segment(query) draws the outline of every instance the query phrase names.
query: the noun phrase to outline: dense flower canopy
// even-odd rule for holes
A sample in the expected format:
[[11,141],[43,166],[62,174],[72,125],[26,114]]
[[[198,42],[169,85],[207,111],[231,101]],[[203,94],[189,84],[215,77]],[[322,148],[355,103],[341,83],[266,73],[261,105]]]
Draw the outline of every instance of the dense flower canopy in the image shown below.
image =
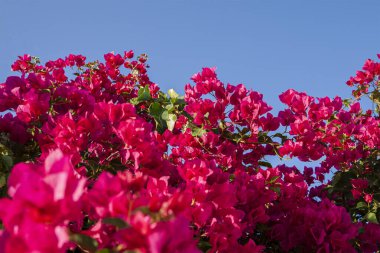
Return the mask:
[[[11,67],[21,75],[8,77],[0,86],[0,171],[0,218],[2,225],[0,232],[0,252],[96,252],[101,253],[130,252],[373,252],[380,249],[379,207],[380,203],[380,121],[379,116],[380,94],[379,83],[380,63],[369,59],[360,71],[346,83],[354,88],[354,99],[330,98],[316,98],[292,89],[286,91],[278,97],[286,108],[275,114],[259,92],[247,89],[243,84],[225,84],[218,79],[215,68],[205,68],[191,78],[192,83],[185,86],[185,95],[181,96],[171,89],[166,95],[147,75],[147,56],[143,54],[135,58],[132,50],[121,55],[112,53],[104,54],[104,61],[87,62],[83,55],[72,55],[42,64],[38,58],[27,55],[20,57]],[[363,111],[360,98],[368,95],[374,106],[373,110]],[[286,166],[286,158],[296,158],[305,163],[303,168]],[[279,157],[284,163],[273,165],[267,159],[273,156]]]

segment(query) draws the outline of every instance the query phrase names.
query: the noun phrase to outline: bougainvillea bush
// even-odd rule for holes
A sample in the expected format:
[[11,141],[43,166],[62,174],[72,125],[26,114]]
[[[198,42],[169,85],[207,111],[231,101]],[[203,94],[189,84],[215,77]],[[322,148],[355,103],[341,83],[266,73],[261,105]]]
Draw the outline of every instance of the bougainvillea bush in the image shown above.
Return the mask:
[[[124,252],[342,252],[374,252],[380,249],[380,152],[379,85],[380,63],[368,59],[362,69],[346,83],[353,88],[353,97],[349,99],[323,97],[318,98],[290,89],[278,96],[285,108],[277,113],[271,113],[272,107],[265,102],[261,94],[242,85],[225,84],[219,80],[214,68],[205,68],[191,78],[192,83],[185,86],[185,93],[182,97],[173,90],[164,93],[147,75],[147,55],[134,56],[133,50],[121,54],[107,53],[102,61],[87,62],[84,56],[74,55],[41,64],[38,58],[24,55],[12,65],[12,70],[19,72],[18,76],[9,76],[0,86],[0,195],[0,252],[12,253],[33,252],[94,252],[101,253]],[[302,167],[286,166],[286,160],[290,158],[298,159],[307,166]],[[363,110],[360,100],[366,95],[373,105],[372,110]],[[283,161],[273,166],[270,162],[275,156]]]

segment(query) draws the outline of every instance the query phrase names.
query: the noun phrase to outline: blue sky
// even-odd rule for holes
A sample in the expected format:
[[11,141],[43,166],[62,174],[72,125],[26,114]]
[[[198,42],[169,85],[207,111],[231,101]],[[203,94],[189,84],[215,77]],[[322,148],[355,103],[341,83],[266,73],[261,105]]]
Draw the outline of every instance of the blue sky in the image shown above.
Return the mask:
[[276,1],[272,0],[228,1],[219,0],[135,1],[122,0],[116,1],[84,1],[1,0],[0,19],[0,81],[4,81],[7,75],[11,75],[10,66],[16,56],[26,53],[37,56],[44,60],[62,57],[70,53],[80,53],[91,59],[100,59],[104,53],[112,51],[121,53],[125,50],[133,49],[137,53],[147,53],[149,57],[151,78],[165,90],[173,88],[181,92],[191,76],[205,66],[215,66],[222,81],[236,84],[241,83],[264,94],[265,99],[278,108],[278,95],[290,87],[317,96],[331,96],[340,95],[347,98],[350,94],[350,89],[345,86],[345,81],[359,69],[367,58],[374,58],[380,51],[380,21],[378,17],[379,1],[326,0],[322,1]]
[[7,76],[11,75],[10,66],[16,57],[26,53],[40,57],[43,61],[65,56],[71,53],[82,54],[93,60],[102,58],[103,54],[112,51],[120,53],[132,49],[137,53],[147,53],[149,57],[151,79],[159,84],[164,91],[174,87],[180,94],[191,76],[202,68],[216,66],[219,77],[222,81],[234,84],[243,83],[248,87],[264,94],[264,99],[277,109],[281,107],[277,96],[290,87],[317,96],[336,96],[349,97],[351,92],[344,82],[359,69],[367,58],[374,58],[380,51],[380,20],[378,16],[380,0],[344,0],[298,1],[251,0],[243,1],[203,0],[133,1],[123,0],[107,1],[67,0],[63,1],[21,0],[0,0],[0,82],[5,80]]

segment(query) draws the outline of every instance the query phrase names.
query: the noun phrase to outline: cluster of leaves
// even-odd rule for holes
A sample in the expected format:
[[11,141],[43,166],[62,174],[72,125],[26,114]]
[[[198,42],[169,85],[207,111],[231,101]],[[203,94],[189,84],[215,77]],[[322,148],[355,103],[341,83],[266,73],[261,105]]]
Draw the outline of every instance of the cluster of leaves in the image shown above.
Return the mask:
[[[0,232],[0,252],[91,252],[98,253],[131,252],[373,252],[380,249],[380,164],[379,160],[380,132],[378,110],[362,112],[360,97],[366,95],[378,106],[380,64],[370,60],[347,84],[356,87],[354,100],[318,98],[290,89],[278,96],[287,107],[274,116],[260,93],[246,89],[244,85],[226,85],[219,80],[214,68],[205,68],[191,78],[193,84],[185,85],[185,95],[181,96],[171,89],[165,94],[147,76],[147,55],[141,55],[135,60],[133,50],[122,55],[111,53],[104,55],[104,62],[87,62],[84,56],[72,55],[42,64],[38,58],[27,55],[20,57],[11,67],[21,75],[8,77],[0,86],[0,173],[0,218],[3,226]],[[289,167],[284,164],[273,166],[269,161],[273,155],[282,159],[290,157],[317,166],[303,168]]]

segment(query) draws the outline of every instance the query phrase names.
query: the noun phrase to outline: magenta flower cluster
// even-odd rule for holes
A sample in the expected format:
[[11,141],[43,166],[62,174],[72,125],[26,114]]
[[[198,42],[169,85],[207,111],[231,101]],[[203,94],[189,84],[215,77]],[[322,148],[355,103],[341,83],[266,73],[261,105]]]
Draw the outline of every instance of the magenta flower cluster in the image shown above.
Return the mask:
[[[85,56],[75,55],[41,64],[38,58],[27,55],[20,57],[11,67],[21,75],[8,77],[0,86],[0,167],[0,218],[2,225],[0,236],[0,252],[12,253],[43,252],[96,252],[101,253],[124,252],[216,252],[373,252],[380,249],[380,209],[380,153],[379,84],[380,64],[370,60],[347,84],[357,87],[351,100],[325,97],[318,98],[290,89],[281,94],[278,99],[287,107],[275,114],[259,92],[249,90],[243,85],[224,84],[218,78],[214,68],[205,68],[191,78],[193,84],[186,84],[183,98],[172,89],[166,94],[147,76],[147,56],[143,54],[135,59],[133,51],[127,51],[123,55],[111,53],[104,55],[104,62],[87,62]],[[270,164],[267,158],[275,156],[283,159],[296,158],[303,162],[318,165],[301,168]],[[363,111],[359,99],[367,94],[373,102],[375,110]]]

